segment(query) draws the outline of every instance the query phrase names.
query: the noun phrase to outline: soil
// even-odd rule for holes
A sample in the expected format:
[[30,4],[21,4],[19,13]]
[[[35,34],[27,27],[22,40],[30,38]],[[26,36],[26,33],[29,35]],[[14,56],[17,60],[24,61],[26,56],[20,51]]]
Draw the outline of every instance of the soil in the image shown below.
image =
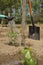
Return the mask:
[[[18,47],[7,45],[9,44],[5,44],[7,43],[5,42],[0,41],[0,65],[17,65],[19,64],[15,64],[15,61],[18,61],[20,58],[19,54],[17,53],[25,47],[22,46],[16,46]],[[25,41],[25,45],[29,47],[33,48],[37,58],[38,58],[38,65],[43,65],[43,25],[41,24],[39,24],[40,28],[40,40],[36,40],[30,39],[26,37]],[[21,57],[23,57],[22,55]],[[7,39],[7,41],[8,41],[8,40]],[[16,62],[16,63],[17,63],[18,62]]]

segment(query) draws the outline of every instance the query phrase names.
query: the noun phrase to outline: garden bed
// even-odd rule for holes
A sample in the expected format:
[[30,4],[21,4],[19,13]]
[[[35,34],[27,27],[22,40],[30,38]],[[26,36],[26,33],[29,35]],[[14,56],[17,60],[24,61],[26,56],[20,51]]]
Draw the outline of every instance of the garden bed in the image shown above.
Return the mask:
[[[23,46],[19,46],[15,47],[16,46],[11,46],[3,42],[3,44],[0,40],[0,65],[15,65],[15,61],[17,61],[23,58],[23,55],[19,55],[18,52],[24,48]],[[25,42],[26,46],[30,47],[30,48],[34,49],[35,54],[38,60],[38,65],[43,65],[43,25],[40,25],[41,33],[40,37],[42,38],[39,40],[34,40],[27,38],[26,37]],[[8,41],[7,39],[6,43]]]

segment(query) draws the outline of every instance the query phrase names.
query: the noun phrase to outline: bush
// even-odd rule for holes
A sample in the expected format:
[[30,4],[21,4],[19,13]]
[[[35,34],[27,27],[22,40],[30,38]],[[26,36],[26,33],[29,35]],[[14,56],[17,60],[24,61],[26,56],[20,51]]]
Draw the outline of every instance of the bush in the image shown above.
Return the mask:
[[17,41],[15,41],[18,35],[18,33],[16,32],[11,31],[11,33],[10,31],[8,35],[9,37],[10,44],[14,45],[16,42]]
[[31,48],[24,48],[20,53],[19,51],[20,55],[22,53],[24,55],[24,59],[22,60],[22,64],[25,65],[37,65],[38,62],[36,58],[32,57],[33,51],[32,53],[33,49]]

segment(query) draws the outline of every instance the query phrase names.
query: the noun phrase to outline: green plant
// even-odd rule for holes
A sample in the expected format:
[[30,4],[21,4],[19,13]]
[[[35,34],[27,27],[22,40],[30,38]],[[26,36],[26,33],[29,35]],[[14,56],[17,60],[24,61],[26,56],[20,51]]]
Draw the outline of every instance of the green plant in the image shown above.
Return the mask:
[[10,33],[9,31],[8,37],[9,35],[10,43],[10,44],[14,44],[13,45],[17,42],[15,42],[16,38],[17,40],[18,32],[15,32],[11,31]]
[[24,61],[23,64],[24,65],[37,65],[37,61],[36,60],[38,59],[33,58],[32,55],[32,49],[26,48],[25,47],[23,51],[22,51],[25,55],[25,57],[23,61]]

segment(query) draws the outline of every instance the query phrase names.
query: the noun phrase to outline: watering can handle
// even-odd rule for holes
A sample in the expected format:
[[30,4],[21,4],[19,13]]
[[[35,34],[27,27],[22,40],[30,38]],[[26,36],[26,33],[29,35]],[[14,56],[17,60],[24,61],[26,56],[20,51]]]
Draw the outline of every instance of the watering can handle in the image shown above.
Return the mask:
[[28,0],[29,7],[30,9],[30,13],[32,24],[34,26],[35,26],[34,23],[32,13],[32,4],[31,0]]

